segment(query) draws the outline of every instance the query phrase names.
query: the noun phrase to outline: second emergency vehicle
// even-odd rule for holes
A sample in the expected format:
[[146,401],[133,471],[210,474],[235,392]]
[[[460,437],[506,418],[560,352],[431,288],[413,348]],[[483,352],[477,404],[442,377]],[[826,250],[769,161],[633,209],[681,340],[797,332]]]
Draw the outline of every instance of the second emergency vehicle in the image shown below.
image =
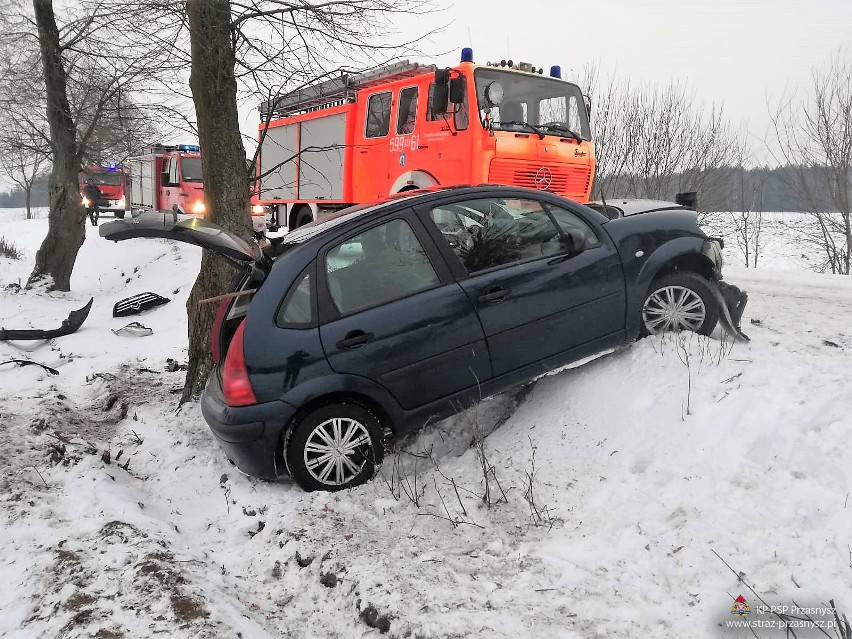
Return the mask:
[[184,144],[170,146],[155,144],[145,147],[142,154],[129,158],[127,162],[129,178],[129,206],[135,214],[147,211],[168,212],[198,216],[204,216],[206,209],[204,199],[200,146]]
[[[125,173],[118,164],[111,164],[107,166],[90,165],[83,168],[79,174],[79,187],[83,205],[87,208],[96,206],[101,212],[112,212],[114,216],[120,219],[124,217],[128,208],[126,197],[127,189],[127,181]],[[84,188],[90,178],[100,191],[101,195],[97,202],[89,202],[84,192]]]

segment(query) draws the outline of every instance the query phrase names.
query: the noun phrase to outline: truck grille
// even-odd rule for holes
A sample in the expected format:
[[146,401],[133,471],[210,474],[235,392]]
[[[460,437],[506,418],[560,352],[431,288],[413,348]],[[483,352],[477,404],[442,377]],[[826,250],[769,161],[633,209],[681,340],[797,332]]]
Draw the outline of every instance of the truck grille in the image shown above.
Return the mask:
[[[550,191],[554,193],[576,199],[584,199],[588,190],[591,176],[589,167],[566,165],[547,165],[529,161],[500,159],[495,159],[491,162],[489,174],[489,182]],[[542,179],[546,183],[549,170],[550,186],[542,187]]]

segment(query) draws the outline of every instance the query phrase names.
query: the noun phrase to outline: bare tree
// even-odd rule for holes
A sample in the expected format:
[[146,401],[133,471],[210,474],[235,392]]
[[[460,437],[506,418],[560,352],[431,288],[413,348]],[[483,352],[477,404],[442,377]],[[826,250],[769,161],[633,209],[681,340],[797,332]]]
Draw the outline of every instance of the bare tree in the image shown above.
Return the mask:
[[712,210],[725,198],[727,187],[724,172],[719,170],[729,163],[732,150],[737,148],[738,141],[721,107],[704,105],[696,101],[694,93],[678,82],[663,86],[653,84],[637,85],[612,73],[602,82],[595,68],[589,68],[581,82],[591,95],[593,107],[592,124],[597,156],[596,194],[612,197],[645,197],[655,199],[669,199],[678,191],[699,191],[703,210]]
[[3,151],[0,157],[0,171],[25,192],[26,219],[32,219],[31,206],[33,185],[48,165],[49,161],[49,148],[45,144],[45,139],[43,135],[15,119],[0,119],[0,126],[3,132],[0,136],[0,147]]
[[766,177],[764,173],[746,170],[746,165],[751,161],[747,130],[743,130],[739,143],[734,149],[736,165],[729,171],[730,176],[737,187],[736,191],[737,210],[727,212],[729,225],[746,267],[757,267],[764,244],[763,194]]
[[[820,67],[812,71],[810,90],[802,97],[794,90],[786,91],[776,102],[770,113],[773,122],[781,160],[792,169],[783,173],[788,177],[788,184],[808,208],[811,223],[800,228],[800,237],[823,256],[821,268],[835,273],[850,274],[852,255],[852,59],[847,49],[841,49]],[[829,210],[822,204],[827,194],[834,209]]]

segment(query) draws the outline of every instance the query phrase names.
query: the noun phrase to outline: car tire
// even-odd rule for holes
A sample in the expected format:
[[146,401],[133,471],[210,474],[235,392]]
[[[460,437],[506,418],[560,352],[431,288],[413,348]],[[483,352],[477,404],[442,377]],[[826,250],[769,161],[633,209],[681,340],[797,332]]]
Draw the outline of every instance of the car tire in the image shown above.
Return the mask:
[[654,280],[643,301],[640,319],[640,336],[676,331],[688,330],[704,335],[710,335],[717,324],[719,316],[719,309],[717,301],[710,284],[705,278],[694,272],[680,272],[667,274]]
[[297,419],[284,443],[285,460],[291,477],[306,491],[337,491],[360,485],[373,477],[383,458],[383,431],[379,419],[366,407],[350,402],[338,402],[322,406]]

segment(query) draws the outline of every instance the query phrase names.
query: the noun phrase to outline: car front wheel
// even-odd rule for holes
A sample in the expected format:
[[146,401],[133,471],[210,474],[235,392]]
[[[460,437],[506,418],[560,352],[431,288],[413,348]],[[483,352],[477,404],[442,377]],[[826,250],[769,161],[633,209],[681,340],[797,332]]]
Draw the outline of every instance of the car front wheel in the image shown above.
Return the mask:
[[294,480],[305,490],[336,491],[357,486],[372,478],[383,456],[382,431],[379,421],[369,409],[347,401],[322,406],[303,417],[295,424],[285,444],[285,454],[288,469]]
[[706,279],[695,273],[684,272],[668,274],[653,281],[643,304],[642,311],[641,335],[645,335],[669,332],[690,331],[705,335],[711,334],[718,321],[719,310],[715,295]]

